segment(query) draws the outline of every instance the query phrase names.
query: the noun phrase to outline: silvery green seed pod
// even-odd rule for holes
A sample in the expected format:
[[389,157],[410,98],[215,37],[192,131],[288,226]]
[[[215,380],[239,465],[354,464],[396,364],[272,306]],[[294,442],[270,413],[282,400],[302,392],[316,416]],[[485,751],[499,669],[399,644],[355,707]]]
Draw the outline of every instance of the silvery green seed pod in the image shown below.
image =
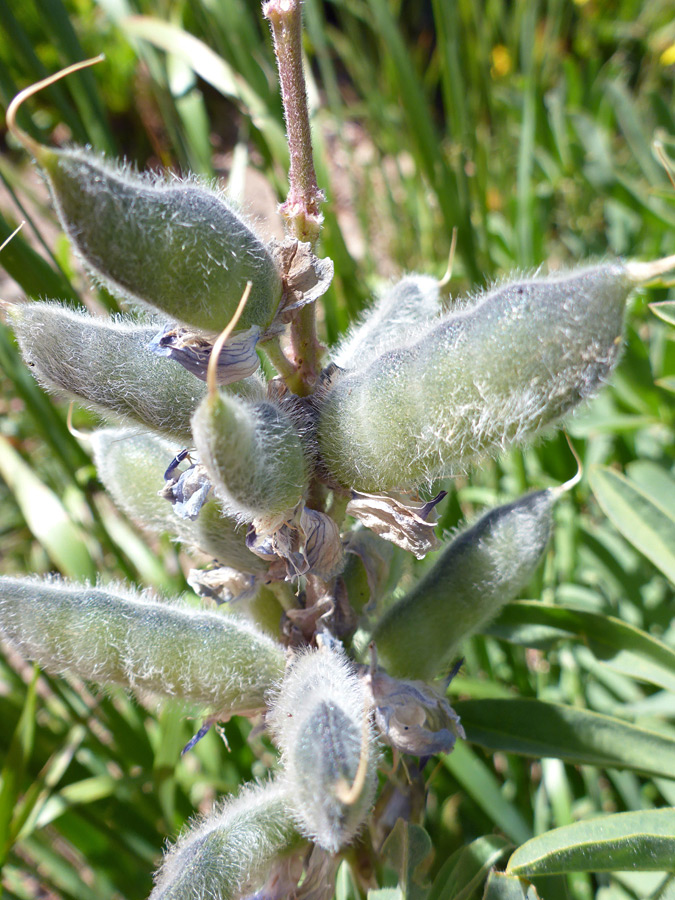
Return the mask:
[[244,788],[236,798],[227,800],[189,828],[167,852],[155,879],[155,885],[149,900],[237,900],[263,886],[275,861],[302,845],[302,840],[288,811],[283,788],[274,781],[263,785],[250,785]]
[[436,478],[457,474],[486,454],[498,452],[513,443],[532,439],[542,428],[570,411],[602,384],[619,359],[625,302],[635,282],[629,267],[617,262],[594,266],[558,275],[504,284],[485,294],[467,309],[444,316],[411,345],[388,350],[366,367],[336,377],[321,404],[318,431],[320,454],[329,474],[342,485],[368,492],[413,488]]
[[442,312],[439,281],[433,277],[411,273],[384,291],[362,318],[352,329],[333,355],[333,361],[339,366],[346,369],[358,369],[367,365],[377,356],[386,351],[414,341]]
[[86,402],[99,412],[135,422],[187,442],[191,441],[190,418],[206,391],[205,385],[180,366],[148,351],[147,346],[157,332],[157,324],[142,324],[126,318],[112,320],[98,319],[55,303],[13,304],[9,309],[9,318],[15,332],[25,361],[43,387]]
[[368,702],[364,687],[346,656],[341,652],[323,647],[317,651],[309,651],[298,657],[287,672],[268,716],[268,721],[282,754],[283,778],[293,813],[302,833],[330,852],[336,852],[353,840],[370,812],[377,783],[376,772],[379,754],[370,726]]
[[375,627],[372,634],[380,663],[390,675],[401,678],[429,680],[443,672],[453,660],[462,641],[487,624],[507,602],[515,598],[532,577],[546,550],[552,527],[552,507],[557,492],[545,490],[526,495],[512,503],[491,510],[449,544],[440,554],[434,565],[408,594],[393,604]]
[[118,507],[141,526],[156,532],[167,532],[185,544],[195,547],[225,565],[243,572],[256,573],[266,571],[266,564],[247,549],[244,529],[233,519],[223,515],[217,500],[208,500],[195,520],[178,517],[174,512],[171,503],[158,493],[165,485],[164,473],[171,460],[176,457],[182,447],[159,436],[121,428],[108,428],[96,431],[91,436],[94,459],[100,479]]
[[196,181],[170,181],[160,176],[141,175],[79,147],[56,151],[44,147],[37,149],[37,161],[46,174],[61,224],[88,267],[114,293],[160,310],[172,318],[211,332],[221,332],[232,318],[248,280],[254,285],[238,326],[239,331],[257,325],[263,330],[271,323],[282,295],[281,275],[264,243],[229,205],[222,193]]
[[100,588],[51,580],[4,578],[0,578],[0,634],[28,658],[36,661],[51,673],[70,672],[102,686],[116,684],[208,706],[217,714],[228,715],[263,708],[267,692],[283,676],[285,657],[282,647],[242,619],[156,601],[120,588]]
[[194,444],[226,512],[242,521],[257,519],[281,521],[288,517],[303,498],[308,484],[308,465],[298,431],[290,418],[280,406],[271,402],[251,403],[217,392],[206,397],[195,412],[192,422]]

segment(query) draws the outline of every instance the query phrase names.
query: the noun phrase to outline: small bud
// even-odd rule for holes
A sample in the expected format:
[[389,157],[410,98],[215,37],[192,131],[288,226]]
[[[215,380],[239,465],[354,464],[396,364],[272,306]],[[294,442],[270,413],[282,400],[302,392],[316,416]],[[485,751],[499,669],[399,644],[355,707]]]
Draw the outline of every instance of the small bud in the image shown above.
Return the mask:
[[190,418],[206,391],[205,385],[172,361],[154,355],[146,349],[157,331],[157,324],[141,324],[128,318],[112,320],[100,319],[55,303],[28,303],[9,306],[9,316],[25,361],[43,387],[85,402],[101,413],[137,423],[186,442],[191,442]]
[[446,315],[431,326],[416,343],[408,344],[403,334],[398,348],[386,351],[369,366],[335,377],[321,404],[318,437],[323,465],[339,483],[365,493],[414,488],[435,478],[456,475],[487,454],[499,452],[511,444],[531,439],[543,428],[576,407],[605,381],[619,359],[625,302],[635,282],[630,264],[610,263],[557,275],[504,284],[490,291],[465,310]]
[[251,712],[264,707],[266,694],[283,674],[285,657],[282,647],[241,618],[156,601],[130,591],[71,584],[55,580],[0,578],[0,582],[0,634],[28,658],[36,661],[52,674],[68,672],[103,686],[117,684],[138,691],[148,691],[207,706],[220,715]]
[[376,625],[372,635],[380,663],[390,675],[403,678],[430,680],[447,668],[455,656],[461,642],[488,623],[506,603],[515,598],[533,575],[546,549],[552,526],[552,506],[557,492],[546,490],[529,494],[512,503],[491,510],[444,549],[433,566],[410,593],[396,602]]
[[273,866],[280,857],[292,851],[302,843],[286,805],[283,788],[272,781],[264,785],[249,785],[234,799],[227,800],[200,820],[193,822],[189,828],[167,852],[155,879],[155,885],[149,900],[194,900],[207,897],[213,900],[238,900],[263,886]]
[[418,339],[422,333],[442,312],[439,283],[435,278],[411,273],[384,292],[351,330],[333,356],[333,361],[343,369],[362,369],[382,353]]
[[220,332],[231,319],[247,280],[254,283],[250,299],[238,327],[243,330],[253,326],[268,327],[274,316],[282,294],[281,278],[266,246],[231,207],[221,193],[197,181],[169,181],[159,176],[141,175],[79,147],[56,151],[41,147],[37,161],[46,174],[61,224],[86,264],[114,294],[154,307],[176,320],[212,332]]
[[247,549],[244,529],[238,526],[235,520],[224,515],[219,503],[214,498],[207,501],[195,520],[180,518],[174,512],[170,503],[159,494],[165,485],[164,476],[167,462],[177,457],[180,446],[158,436],[125,429],[108,429],[97,430],[91,436],[94,458],[100,479],[118,507],[142,527],[158,533],[167,532],[182,542],[198,549],[221,563],[247,573],[263,573],[266,569],[265,563]]
[[319,650],[306,652],[295,660],[285,677],[267,720],[282,752],[283,778],[295,818],[302,833],[330,852],[336,852],[353,840],[370,812],[377,783],[376,772],[379,755],[368,720],[367,694],[352,665],[341,651],[324,647]]
[[291,515],[304,496],[308,482],[308,466],[297,429],[281,407],[270,402],[249,403],[216,391],[204,399],[195,413],[192,421],[194,444],[226,512],[244,522],[259,519],[282,521]]

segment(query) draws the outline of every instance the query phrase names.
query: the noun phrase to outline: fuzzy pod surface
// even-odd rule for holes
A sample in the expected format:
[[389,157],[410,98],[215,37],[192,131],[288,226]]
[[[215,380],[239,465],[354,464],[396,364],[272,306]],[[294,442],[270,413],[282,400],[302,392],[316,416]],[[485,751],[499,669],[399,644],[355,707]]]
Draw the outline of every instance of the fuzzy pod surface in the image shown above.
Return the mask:
[[246,548],[245,533],[233,518],[224,516],[218,502],[213,499],[208,500],[195,520],[181,518],[174,513],[171,503],[158,494],[165,484],[164,473],[169,463],[181,451],[181,446],[160,436],[122,428],[109,428],[96,431],[91,436],[94,459],[100,479],[117,506],[142,527],[158,532],[167,532],[182,542],[192,546],[226,565],[244,572],[256,573],[265,571],[265,563]]
[[381,665],[394,677],[429,680],[442,673],[454,660],[461,642],[491,621],[505,604],[516,597],[533,575],[545,552],[552,529],[553,490],[544,490],[529,494],[509,504],[492,509],[442,550],[434,565],[411,591],[387,610],[374,629],[372,635]]
[[534,438],[539,430],[563,416],[600,387],[620,358],[625,303],[635,283],[621,263],[607,263],[553,276],[513,282],[490,290],[467,309],[441,317],[413,344],[386,351],[369,366],[336,378],[320,409],[318,440],[323,464],[340,484],[363,491],[373,492],[417,487],[435,478],[456,475],[487,454],[500,452],[511,444]]
[[195,446],[227,513],[244,522],[262,518],[280,519],[289,516],[304,496],[308,483],[308,464],[298,430],[283,408],[272,402],[251,403],[217,392],[203,400],[193,416],[192,425]]
[[282,285],[278,270],[264,243],[226,201],[222,193],[196,181],[170,181],[154,176],[136,174],[128,167],[111,162],[81,147],[54,151],[43,147],[38,153],[38,163],[46,173],[61,224],[88,267],[113,293],[155,307],[177,320],[211,332],[219,332],[230,322],[248,280],[254,286],[237,328],[242,330],[254,325],[265,329],[272,321],[281,297]]
[[264,707],[266,693],[283,675],[285,658],[283,648],[242,619],[157,601],[121,588],[108,589],[51,580],[5,578],[0,578],[0,633],[24,655],[55,675],[70,672],[102,686],[115,684],[134,690],[146,690],[206,706],[218,713],[240,713]]
[[[300,655],[288,670],[267,718],[282,754],[283,771],[280,777],[286,786],[293,813],[302,834],[330,852],[337,852],[355,838],[370,812],[377,783],[378,750],[367,718],[369,714],[363,685],[343,652],[322,648]],[[366,756],[365,777],[356,796],[346,803],[342,792],[354,784],[364,752]]]
[[287,808],[284,790],[278,783],[270,782],[263,785],[251,785],[244,788],[236,798],[225,801],[186,831],[167,852],[155,879],[155,885],[149,900],[196,900],[203,897],[212,900],[236,900],[262,887],[274,862],[280,857],[301,845],[302,841]]
[[338,366],[348,369],[365,367],[382,353],[406,342],[413,342],[442,312],[440,284],[434,277],[417,274],[409,274],[383,292],[341,343],[332,359]]
[[207,390],[205,384],[170,360],[156,356],[146,348],[157,331],[157,324],[143,324],[127,318],[99,319],[56,303],[36,303],[11,305],[9,316],[25,361],[40,384],[48,390],[62,393],[86,403],[103,414],[136,423],[184,441],[191,441],[190,418]]

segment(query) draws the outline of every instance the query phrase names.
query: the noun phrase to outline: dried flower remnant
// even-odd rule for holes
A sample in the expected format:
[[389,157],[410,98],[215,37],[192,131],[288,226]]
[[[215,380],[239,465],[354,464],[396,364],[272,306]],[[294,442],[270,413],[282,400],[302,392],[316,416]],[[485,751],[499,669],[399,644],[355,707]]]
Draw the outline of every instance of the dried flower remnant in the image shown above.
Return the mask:
[[352,491],[352,499],[346,509],[347,514],[353,516],[380,537],[412,553],[420,560],[429,552],[438,549],[441,545],[434,532],[435,520],[431,518],[432,509],[447,495],[445,491],[441,492],[429,502],[414,504],[410,501],[406,503],[393,497],[368,494]]

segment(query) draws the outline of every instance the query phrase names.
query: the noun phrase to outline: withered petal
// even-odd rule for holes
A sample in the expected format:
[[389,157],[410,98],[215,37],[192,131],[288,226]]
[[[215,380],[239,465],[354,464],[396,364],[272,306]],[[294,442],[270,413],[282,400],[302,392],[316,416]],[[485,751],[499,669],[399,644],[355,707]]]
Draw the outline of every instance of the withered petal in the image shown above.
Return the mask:
[[[167,357],[177,362],[202,381],[206,381],[206,375],[213,345],[203,334],[192,332],[179,326],[166,325],[152,340],[148,345],[148,349],[158,355]],[[255,349],[261,334],[260,328],[253,326],[247,330],[233,335],[225,342],[218,358],[216,380],[221,385],[230,384],[252,375],[259,368],[259,359]]]
[[438,549],[441,544],[434,532],[435,522],[427,520],[433,508],[445,495],[443,492],[427,504],[420,506],[405,503],[391,496],[367,494],[353,491],[351,500],[347,506],[346,512],[360,521],[377,535],[412,553],[419,559],[423,558],[429,551]]

